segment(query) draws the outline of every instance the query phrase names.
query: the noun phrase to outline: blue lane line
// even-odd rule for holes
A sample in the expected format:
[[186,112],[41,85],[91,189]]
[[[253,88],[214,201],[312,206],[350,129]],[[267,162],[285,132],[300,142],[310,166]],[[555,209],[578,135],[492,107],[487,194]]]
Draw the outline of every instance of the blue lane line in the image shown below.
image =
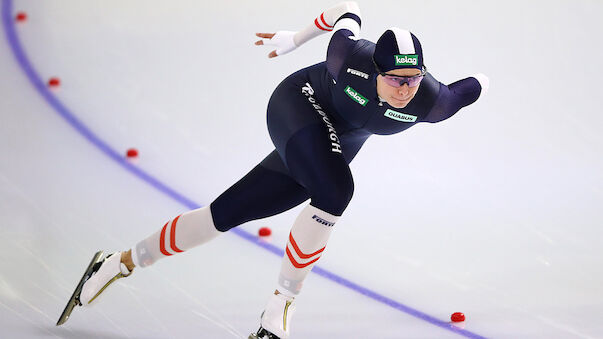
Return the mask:
[[[122,155],[113,149],[86,126],[48,90],[44,82],[35,70],[26,55],[19,40],[15,29],[13,15],[13,0],[3,0],[2,7],[2,21],[6,36],[13,54],[24,73],[36,90],[59,115],[87,140],[126,170],[168,196],[190,209],[200,208],[200,204],[196,203],[168,186],[141,169],[126,161]],[[463,329],[414,309],[364,287],[325,269],[315,266],[312,272],[344,287],[351,289],[376,301],[389,306],[397,310],[425,321],[431,324],[469,338],[486,338],[479,335]],[[260,241],[257,236],[238,228],[229,231],[281,257],[285,254],[282,249],[271,244]]]

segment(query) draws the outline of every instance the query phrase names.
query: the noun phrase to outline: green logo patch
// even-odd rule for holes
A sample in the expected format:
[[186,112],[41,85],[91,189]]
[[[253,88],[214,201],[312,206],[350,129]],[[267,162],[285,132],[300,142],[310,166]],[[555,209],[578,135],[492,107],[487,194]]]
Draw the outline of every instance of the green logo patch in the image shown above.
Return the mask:
[[417,66],[418,64],[418,57],[417,53],[412,55],[394,55],[395,59],[395,65],[398,66]]
[[365,107],[368,102],[368,99],[367,99],[352,88],[349,86],[347,86],[344,91],[350,98]]
[[406,114],[399,112],[394,111],[388,108],[384,115],[385,116],[392,119],[399,121],[406,122],[416,122],[417,118],[416,116]]

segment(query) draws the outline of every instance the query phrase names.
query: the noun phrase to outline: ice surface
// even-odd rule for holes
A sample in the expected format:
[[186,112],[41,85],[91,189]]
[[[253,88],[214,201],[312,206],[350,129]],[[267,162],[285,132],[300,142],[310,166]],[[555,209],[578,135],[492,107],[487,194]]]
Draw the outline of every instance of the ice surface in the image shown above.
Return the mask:
[[[600,45],[602,3],[593,1],[476,2],[476,1],[359,2],[363,16],[362,36],[373,41],[391,25],[410,29],[421,39],[429,71],[446,84],[481,71],[490,77],[489,94],[443,123],[419,125],[397,136],[371,137],[352,165],[356,186],[354,199],[336,228],[319,266],[406,306],[446,323],[456,310],[466,313],[465,331],[491,338],[603,338],[603,230],[603,118],[600,105],[603,51]],[[201,247],[159,262],[115,284],[92,309],[76,309],[67,325],[53,326],[94,251],[126,249],[188,208],[146,183],[98,150],[61,117],[38,92],[15,59],[4,25],[0,45],[0,233],[0,338],[244,338],[258,326],[259,315],[276,282],[281,258],[231,233]],[[205,205],[242,176],[273,149],[265,125],[265,106],[273,89],[287,73],[325,59],[327,35],[314,40],[288,55],[268,60],[269,49],[254,46],[254,31],[300,30],[330,4],[315,0],[300,3],[279,1],[56,1],[12,1],[11,17],[18,11],[27,11],[28,21],[12,25],[28,58],[43,81],[52,76],[61,77],[61,88],[50,93],[111,148],[123,154],[132,146],[141,152],[136,166],[198,204]],[[299,299],[291,338],[452,338],[461,336],[312,273]],[[298,208],[282,215],[246,224],[242,229],[254,234],[261,225],[273,229],[271,243],[282,248]]]

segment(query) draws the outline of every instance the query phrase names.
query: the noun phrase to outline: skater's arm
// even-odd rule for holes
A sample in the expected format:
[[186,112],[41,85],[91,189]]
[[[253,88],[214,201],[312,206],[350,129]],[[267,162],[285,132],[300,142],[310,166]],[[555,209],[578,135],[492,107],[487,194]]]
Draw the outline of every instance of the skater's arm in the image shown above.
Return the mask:
[[441,85],[437,100],[434,106],[426,118],[426,121],[434,123],[442,121],[452,116],[462,108],[471,104],[487,92],[489,85],[489,79],[482,73],[457,81],[447,86]]
[[344,29],[352,33],[347,33],[346,37],[352,35],[358,36],[360,29],[360,11],[356,2],[352,1],[347,1],[338,4],[326,10],[322,13],[309,25],[305,28],[297,32],[287,31],[279,31],[275,33],[256,33],[256,36],[267,40],[260,40],[255,43],[257,45],[267,45],[277,47],[269,55],[270,58],[285,54],[292,51],[306,42],[322,34],[333,31],[338,31]]
[[343,29],[349,30],[353,35],[358,36],[360,29],[360,9],[356,2],[352,1],[348,1],[337,4],[333,7],[328,9],[315,19],[314,22],[301,31],[297,32],[294,38],[294,42],[298,46],[324,33],[333,31],[337,32]]
[[327,57],[326,62],[328,71],[334,79],[336,79],[348,55],[352,53],[359,37],[361,25],[360,11],[357,6],[355,11],[351,11],[344,14],[339,17],[336,22],[333,29],[334,33],[330,41],[327,52]]

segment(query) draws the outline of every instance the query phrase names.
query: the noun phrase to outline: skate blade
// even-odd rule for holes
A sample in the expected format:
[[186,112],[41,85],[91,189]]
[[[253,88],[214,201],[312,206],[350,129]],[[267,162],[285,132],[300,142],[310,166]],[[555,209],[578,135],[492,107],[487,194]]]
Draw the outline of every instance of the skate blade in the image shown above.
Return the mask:
[[248,339],[262,339],[263,337],[263,335],[261,335],[262,331],[262,327],[255,332],[256,333],[251,333],[248,337]]
[[267,331],[261,327],[260,328],[256,333],[251,333],[248,337],[248,339],[280,339],[279,337]]
[[103,256],[103,251],[97,251],[90,262],[81,279],[75,289],[73,293],[56,324],[57,327],[65,323],[69,318],[75,306],[79,305],[79,297],[82,288],[84,284],[89,277],[92,272],[93,267],[96,263],[100,261]]

